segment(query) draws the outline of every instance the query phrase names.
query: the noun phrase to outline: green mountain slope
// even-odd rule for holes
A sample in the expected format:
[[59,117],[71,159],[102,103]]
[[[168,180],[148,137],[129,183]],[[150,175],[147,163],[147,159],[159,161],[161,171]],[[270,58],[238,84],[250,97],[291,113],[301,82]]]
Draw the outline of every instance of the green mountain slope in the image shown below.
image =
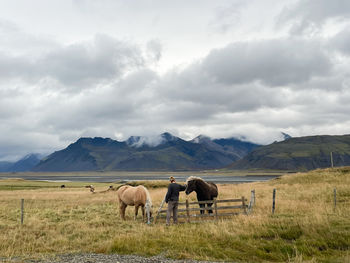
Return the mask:
[[266,146],[262,146],[252,151],[242,159],[232,164],[229,168],[236,169],[248,169],[255,168],[270,169],[293,170],[309,170],[317,168],[331,167],[331,162],[330,153],[333,152],[333,158],[334,166],[341,166],[350,165],[350,135],[336,136],[312,136],[295,138],[291,138],[281,142],[277,142]]

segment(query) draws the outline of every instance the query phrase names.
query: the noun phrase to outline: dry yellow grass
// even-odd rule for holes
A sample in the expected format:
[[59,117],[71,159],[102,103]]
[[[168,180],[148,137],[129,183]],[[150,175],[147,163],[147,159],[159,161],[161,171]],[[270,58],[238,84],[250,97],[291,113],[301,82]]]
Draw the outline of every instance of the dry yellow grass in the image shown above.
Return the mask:
[[[349,250],[350,244],[350,168],[318,170],[307,173],[291,174],[270,182],[233,185],[219,185],[219,199],[250,197],[251,190],[256,189],[256,207],[250,216],[240,215],[229,219],[198,224],[184,224],[168,227],[162,222],[149,226],[142,222],[140,214],[137,222],[133,221],[134,208],[127,208],[127,221],[120,220],[116,195],[114,191],[100,193],[108,188],[107,184],[97,184],[96,194],[89,193],[89,189],[76,185],[63,189],[49,183],[39,184],[40,188],[29,190],[0,190],[0,257],[40,257],[63,253],[93,252],[102,253],[118,253],[148,255],[162,254],[173,258],[254,262],[272,261],[279,262],[343,262],[350,261]],[[149,188],[153,200],[154,212],[158,208],[166,192],[166,187]],[[20,225],[20,198],[25,199],[25,209],[24,226]],[[277,189],[276,210],[275,215],[271,215],[272,193],[273,188]],[[333,188],[337,188],[338,202],[336,211],[333,205]],[[26,184],[22,181],[11,181],[11,184]],[[187,199],[182,192],[181,201]],[[195,194],[191,194],[190,199],[195,200]]]

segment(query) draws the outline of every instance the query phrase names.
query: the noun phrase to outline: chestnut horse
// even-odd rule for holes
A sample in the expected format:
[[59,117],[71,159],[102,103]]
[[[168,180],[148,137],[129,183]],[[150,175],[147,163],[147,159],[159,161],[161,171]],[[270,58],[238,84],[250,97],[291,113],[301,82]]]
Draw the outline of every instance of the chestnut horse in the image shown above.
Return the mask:
[[[218,190],[217,185],[211,182],[206,182],[201,178],[200,177],[190,176],[186,181],[187,186],[185,191],[186,195],[188,195],[193,191],[195,191],[197,195],[197,200],[199,201],[203,201],[212,200],[218,196]],[[200,208],[204,208],[206,204],[199,204]],[[208,203],[206,206],[211,207],[213,203]],[[205,210],[200,210],[200,214],[204,214]],[[213,213],[213,211],[208,209],[208,213]]]
[[152,214],[152,203],[149,192],[148,191],[144,186],[140,185],[136,187],[135,187],[128,185],[123,185],[125,186],[121,186],[117,191],[117,194],[119,202],[120,210],[120,214],[122,219],[125,220],[125,211],[127,206],[135,206],[135,215],[134,219],[136,220],[138,214],[138,210],[141,206],[143,220],[145,220],[145,205],[147,209],[147,205],[148,206],[150,213],[150,217]]

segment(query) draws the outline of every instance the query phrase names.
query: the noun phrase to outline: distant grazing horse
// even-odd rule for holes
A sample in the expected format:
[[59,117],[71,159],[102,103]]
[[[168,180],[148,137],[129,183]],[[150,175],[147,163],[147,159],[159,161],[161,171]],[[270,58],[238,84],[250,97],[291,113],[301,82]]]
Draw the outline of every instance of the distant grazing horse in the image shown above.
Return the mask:
[[[187,186],[185,191],[186,195],[188,195],[193,191],[195,191],[197,195],[197,200],[200,201],[212,200],[218,196],[218,190],[217,185],[211,182],[205,182],[202,178],[198,177],[190,176],[186,181]],[[200,208],[204,208],[206,204],[199,204]],[[205,210],[200,210],[200,214],[204,214]],[[212,204],[212,202],[206,205],[211,208]],[[213,211],[208,209],[208,213],[213,213]]]
[[135,215],[134,219],[136,220],[138,213],[138,208],[141,207],[142,212],[143,220],[145,220],[145,205],[147,209],[147,205],[148,206],[150,213],[150,217],[152,214],[152,203],[149,192],[148,191],[144,186],[140,185],[136,187],[135,187],[128,185],[123,185],[125,186],[121,186],[117,191],[117,194],[119,202],[120,210],[120,214],[122,219],[125,220],[125,211],[127,206],[135,206]]

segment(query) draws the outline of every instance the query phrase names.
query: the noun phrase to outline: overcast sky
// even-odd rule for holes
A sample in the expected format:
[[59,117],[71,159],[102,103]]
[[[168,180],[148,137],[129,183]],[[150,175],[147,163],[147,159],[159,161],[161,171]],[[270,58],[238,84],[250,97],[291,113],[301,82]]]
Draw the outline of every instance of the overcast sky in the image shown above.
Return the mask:
[[215,138],[237,137],[264,144],[281,139],[281,131],[294,137],[321,134],[350,134],[350,0],[344,0],[219,0],[171,0],[98,0],[1,0],[0,8],[0,160],[14,160],[28,153],[47,153],[64,148],[82,136],[94,137],[98,136],[124,140],[132,135],[153,136],[167,131],[186,140],[202,134]]

